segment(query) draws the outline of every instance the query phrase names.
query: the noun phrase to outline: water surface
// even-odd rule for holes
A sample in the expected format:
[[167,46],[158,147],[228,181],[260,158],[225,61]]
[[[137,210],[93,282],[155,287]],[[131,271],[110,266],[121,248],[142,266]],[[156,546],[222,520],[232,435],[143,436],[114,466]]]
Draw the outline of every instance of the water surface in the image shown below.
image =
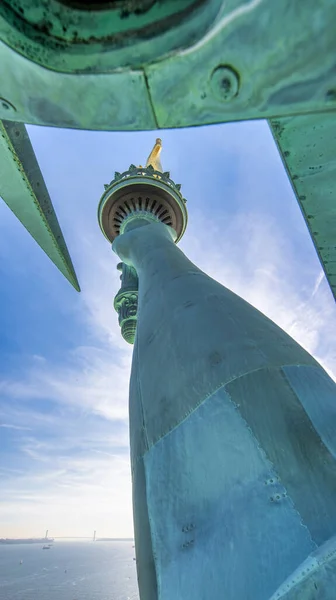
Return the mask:
[[137,586],[133,542],[66,542],[56,541],[49,550],[43,550],[40,544],[0,545],[0,600],[139,600]]

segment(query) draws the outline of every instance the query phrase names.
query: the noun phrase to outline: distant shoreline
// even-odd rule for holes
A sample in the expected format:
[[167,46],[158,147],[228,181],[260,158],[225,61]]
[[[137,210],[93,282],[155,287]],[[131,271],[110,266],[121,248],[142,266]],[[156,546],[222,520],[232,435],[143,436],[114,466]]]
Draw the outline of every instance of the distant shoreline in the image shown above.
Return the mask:
[[134,538],[96,538],[95,542],[114,541],[134,541]]
[[13,539],[9,538],[0,538],[0,545],[28,544],[39,544],[52,543],[56,540],[79,541],[79,540],[84,541],[107,542],[129,542],[134,541],[134,538],[97,538],[94,540],[88,537],[86,538],[81,538],[59,537],[54,538],[17,538]]
[[0,538],[0,545],[24,544],[43,543],[43,544],[47,543],[51,543],[55,540],[52,538],[47,538],[43,537],[45,538],[12,538],[14,539],[8,538]]

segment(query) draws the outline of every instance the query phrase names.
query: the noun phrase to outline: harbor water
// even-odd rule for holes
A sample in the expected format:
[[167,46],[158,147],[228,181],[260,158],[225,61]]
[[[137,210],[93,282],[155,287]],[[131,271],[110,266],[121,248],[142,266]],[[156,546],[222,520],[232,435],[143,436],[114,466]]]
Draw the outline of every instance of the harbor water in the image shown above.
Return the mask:
[[136,573],[135,552],[132,541],[110,542],[67,542],[55,541],[50,549],[43,550],[42,544],[32,544],[0,545],[0,600],[138,600]]

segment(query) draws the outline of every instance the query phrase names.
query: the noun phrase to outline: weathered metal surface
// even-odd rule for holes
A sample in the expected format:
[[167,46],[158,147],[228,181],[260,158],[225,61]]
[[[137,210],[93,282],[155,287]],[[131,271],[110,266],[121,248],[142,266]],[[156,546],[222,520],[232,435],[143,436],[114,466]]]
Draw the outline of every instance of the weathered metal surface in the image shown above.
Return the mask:
[[[245,119],[266,118],[287,124],[283,130],[287,133],[294,122],[289,117],[304,114],[313,136],[314,119],[324,130],[324,154],[329,156],[318,173],[300,175],[295,162],[306,134],[305,125],[289,141],[296,150],[285,159],[289,174],[299,175],[293,183],[328,278],[335,294],[335,248],[332,243],[331,201],[334,197],[331,185],[335,139],[327,123],[332,122],[336,103],[336,4],[334,0],[244,0],[191,0],[159,2],[155,0],[123,0],[94,3],[77,0],[6,0],[0,4],[0,60],[1,67],[0,100],[0,119],[36,124],[96,130],[142,130],[200,125]],[[319,157],[313,155],[307,168],[320,165]],[[284,141],[277,139],[281,151]]]
[[98,219],[100,227],[105,237],[111,242],[121,233],[131,227],[131,223],[140,219],[147,221],[160,221],[173,228],[176,233],[176,241],[180,240],[184,233],[186,228],[188,217],[186,206],[186,202],[181,193],[181,185],[174,182],[170,177],[170,172],[156,171],[150,163],[147,167],[137,167],[131,164],[128,170],[122,173],[116,172],[114,178],[109,184],[105,184],[105,189],[98,206]]
[[79,291],[79,284],[54,210],[41,172],[24,125],[9,121],[0,121],[0,195],[24,226],[53,262],[74,287]]
[[[336,82],[335,59],[335,36],[336,6],[334,2],[315,3],[309,0],[305,2],[281,1],[268,2],[257,0],[249,2],[227,2],[222,19],[200,43],[178,55],[145,67],[148,83],[157,121],[160,127],[180,127],[190,125],[266,117],[272,115],[295,114],[329,109],[336,100],[329,91],[335,89]],[[229,98],[227,93],[228,79],[224,74],[222,100],[220,97],[221,80],[213,81],[220,65],[235,71],[239,78],[239,91]],[[213,89],[217,82],[218,93]]]
[[0,55],[1,73],[0,96],[11,104],[11,108],[4,107],[0,100],[0,119],[9,119],[26,123],[46,125],[69,128],[104,130],[132,130],[155,129],[156,124],[143,70],[122,70],[109,74],[90,74],[80,75],[59,73],[43,68],[21,56],[0,42]]
[[269,600],[331,600],[335,597],[336,581],[336,536],[333,537],[311,554],[288,578],[272,596]]
[[[17,108],[14,116],[0,112],[0,118],[12,118],[22,122],[80,128],[112,130],[133,130],[198,125],[243,119],[273,117],[331,110],[336,104],[335,36],[336,18],[336,5],[334,1],[252,0],[246,2],[231,0],[218,4],[217,0],[200,2],[201,19],[197,11],[198,35],[182,36],[175,18],[170,24],[165,34],[147,33],[150,51],[142,58],[137,51],[136,42],[131,26],[132,19],[150,18],[151,11],[164,10],[180,3],[156,3],[145,13],[121,20],[129,32],[128,44],[112,49],[117,59],[107,67],[103,64],[110,51],[104,44],[87,44],[85,53],[80,53],[73,33],[68,37],[69,53],[56,73],[24,58],[18,52],[24,52],[30,56],[26,46],[16,52],[6,44],[0,44],[0,55],[2,76],[0,95]],[[47,30],[38,38],[42,53],[58,29],[56,20],[49,19]],[[0,38],[8,42],[6,28],[14,26],[7,13],[2,16]],[[166,51],[165,38],[166,34],[178,40],[177,48]],[[81,10],[88,23],[83,30],[94,24],[96,12]],[[193,32],[195,23],[187,18],[182,24]],[[47,5],[37,0],[33,4]],[[77,37],[81,38],[82,32],[77,30]],[[96,11],[99,19],[103,13]],[[17,23],[14,31],[20,31]],[[190,1],[182,6],[191,6]],[[76,55],[76,66],[72,61]]]
[[96,2],[86,2],[67,0],[3,0],[0,4],[0,36],[7,45],[31,60],[56,71],[81,73],[90,72],[103,73],[122,67],[136,67],[145,63],[154,61],[167,54],[187,47],[199,40],[213,23],[222,4],[222,0],[137,0],[120,0]]
[[133,344],[135,338],[137,318],[138,294],[138,280],[136,272],[134,268],[124,263],[119,263],[117,266],[118,270],[121,271],[121,287],[114,299],[114,307],[118,314],[118,321],[121,328],[121,333],[126,342]]
[[290,179],[319,257],[334,296],[336,299],[336,112],[327,114],[316,114],[297,117],[281,118],[270,121],[270,126],[279,149],[283,161]]
[[139,308],[130,386],[130,429],[135,539],[140,598],[146,600],[225,598],[229,600],[335,600],[335,557],[336,491],[335,420],[336,385],[317,362],[288,335],[253,307],[199,270],[175,245],[169,229],[160,223],[153,223],[118,236],[113,243],[113,249],[125,263],[135,268],[139,278]]
[[[145,66],[148,84],[159,127],[178,127],[212,123],[329,110],[335,103],[336,97],[331,91],[336,89],[335,50],[336,2],[295,1],[288,0],[237,2],[232,0],[223,5],[222,18],[199,43],[187,50],[161,61]],[[217,71],[220,66],[226,70],[222,79]],[[228,71],[236,73],[237,81],[228,77]],[[230,86],[235,92],[230,94]]]

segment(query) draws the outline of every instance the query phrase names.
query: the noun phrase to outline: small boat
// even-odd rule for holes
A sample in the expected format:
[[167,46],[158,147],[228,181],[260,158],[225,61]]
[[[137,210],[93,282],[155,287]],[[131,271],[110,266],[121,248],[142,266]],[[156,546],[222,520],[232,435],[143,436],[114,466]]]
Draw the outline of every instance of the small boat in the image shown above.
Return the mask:
[[20,563],[18,564],[22,565],[23,564],[23,560],[20,560]]
[[48,549],[50,549],[50,546],[46,545],[44,545],[43,548],[43,550]]

